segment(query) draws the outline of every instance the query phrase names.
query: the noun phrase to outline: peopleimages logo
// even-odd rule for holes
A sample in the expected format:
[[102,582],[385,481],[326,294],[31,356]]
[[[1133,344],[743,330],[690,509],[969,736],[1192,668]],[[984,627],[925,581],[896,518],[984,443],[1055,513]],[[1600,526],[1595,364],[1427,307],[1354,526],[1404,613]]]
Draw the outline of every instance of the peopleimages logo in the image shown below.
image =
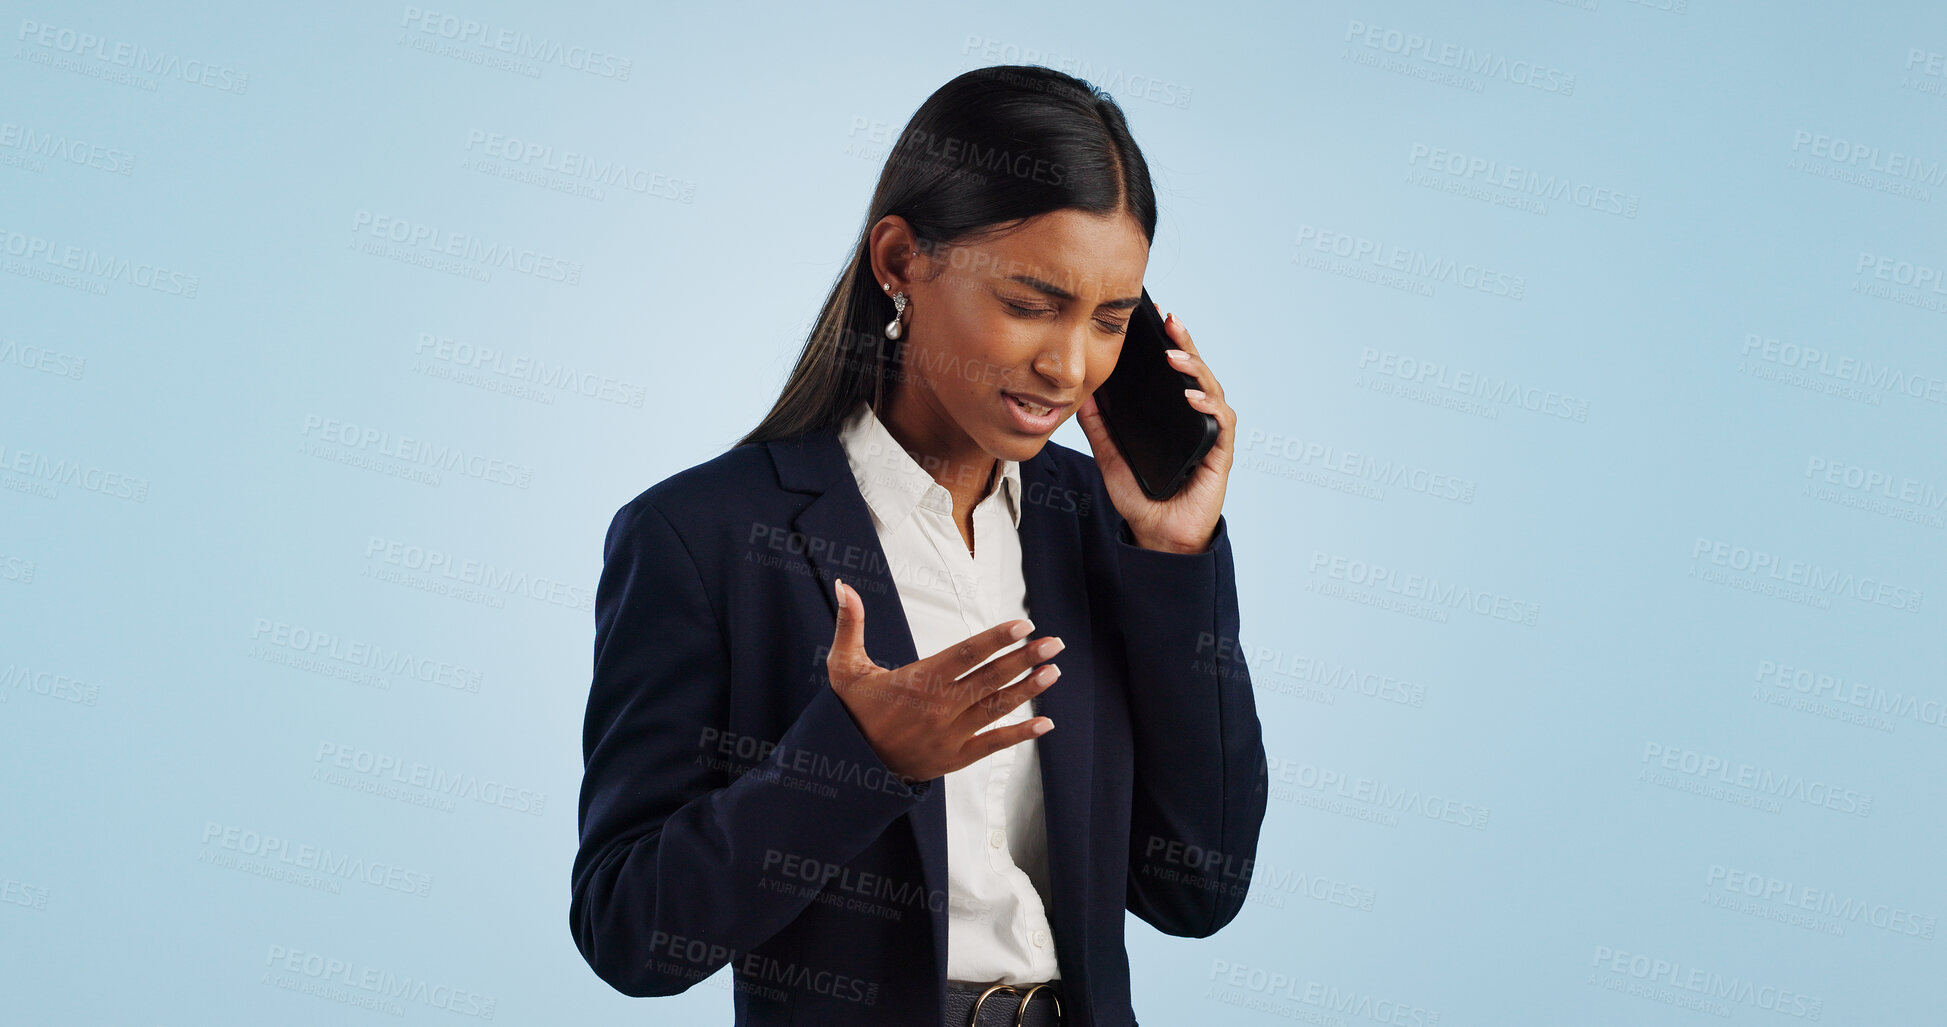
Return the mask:
[[1276,968],[1239,963],[1223,959],[1213,959],[1204,998],[1304,1022],[1342,1026],[1347,1020],[1370,1021],[1395,1027],[1435,1027],[1443,1021],[1441,1011],[1411,1001],[1360,989],[1342,987]]
[[1264,766],[1269,781],[1367,804],[1393,814],[1404,813],[1478,830],[1487,829],[1491,812],[1487,806],[1410,787],[1397,786],[1375,779],[1267,754]]
[[[550,173],[575,182],[622,189],[688,203],[693,201],[695,182],[675,178],[621,161],[597,157],[571,149],[562,149],[532,140],[474,128],[467,132],[465,148],[468,152],[489,156],[533,171]],[[598,187],[594,192],[598,200],[603,194]]]
[[1860,251],[1855,264],[1855,274],[1870,274],[1875,279],[1940,294],[1947,294],[1947,273],[1940,267],[1901,259],[1867,251]]
[[1791,149],[1838,165],[1938,187],[1947,186],[1947,163],[1845,139],[1800,129],[1794,132]]
[[1692,562],[1707,564],[1705,569],[1722,568],[1798,587],[1811,593],[1842,596],[1871,604],[1918,613],[1925,594],[1920,589],[1827,569],[1818,565],[1759,550],[1700,537],[1693,543]]
[[1315,550],[1310,563],[1310,573],[1351,585],[1373,589],[1419,601],[1435,608],[1458,610],[1529,626],[1538,624],[1539,603],[1450,582],[1425,574],[1411,572]]
[[1518,300],[1525,294],[1525,277],[1388,242],[1302,223],[1294,242],[1300,252],[1292,261],[1321,270],[1334,270],[1330,263],[1309,258],[1306,249],[1344,260],[1349,276],[1362,277],[1357,271],[1388,271],[1420,295],[1432,295],[1432,283],[1449,284],[1495,296]]
[[342,780],[327,779],[320,771],[341,770],[375,781],[384,781],[426,790],[445,800],[463,799],[516,812],[538,816],[545,812],[546,795],[541,791],[518,787],[496,780],[348,745],[321,741],[314,757],[314,779],[342,785]]
[[421,1005],[487,1020],[494,1019],[498,998],[414,975],[402,974],[361,962],[272,943],[266,950],[264,983],[396,1016],[406,1016],[406,1004]]
[[[520,595],[551,604],[586,611],[594,609],[594,589],[504,567],[486,561],[372,535],[365,548],[366,559],[378,563],[381,570],[395,570],[422,575],[433,583],[470,586],[493,595]],[[389,575],[373,575],[391,580]]]
[[1873,796],[1842,786],[1694,750],[1652,741],[1645,743],[1640,762],[1708,782],[1736,787],[1764,796],[1796,801],[1862,817],[1870,816],[1873,806]]
[[1513,191],[1524,196],[1565,202],[1588,210],[1635,219],[1640,203],[1638,196],[1567,176],[1546,173],[1484,157],[1414,142],[1410,147],[1407,165],[1460,179]]
[[407,6],[403,10],[400,24],[403,29],[455,43],[478,47],[520,59],[535,61],[618,81],[627,81],[632,73],[633,59],[503,26],[490,25],[474,19]]
[[[17,150],[24,159],[42,158],[127,176],[133,174],[135,155],[126,151],[76,138],[57,132],[43,132],[8,121],[0,122],[0,149]],[[0,163],[11,162],[0,158]]]
[[[138,78],[131,80],[101,73],[102,68],[119,69],[126,75],[140,74],[171,78],[221,91],[242,94],[247,90],[250,78],[247,72],[96,35],[92,33],[23,19],[16,37],[19,42],[39,48],[42,52],[66,55],[66,59],[86,59],[94,61],[95,65],[78,65],[64,69],[98,77],[111,78],[149,90],[154,88],[152,81]],[[22,47],[16,54],[43,64]]]
[[92,248],[0,226],[0,254],[26,262],[18,265],[8,260],[6,271],[28,277],[40,278],[100,295],[106,292],[105,282],[113,282],[187,299],[196,297],[201,282],[197,275],[176,269],[106,253]]
[[[569,285],[580,285],[583,263],[518,245],[496,242],[417,221],[390,216],[360,208],[353,213],[352,228],[355,246],[363,244],[367,252],[391,256],[451,273],[460,273],[464,266],[440,258],[452,258],[478,265],[466,276],[489,281],[492,268],[503,269]],[[398,244],[398,254],[382,254],[384,243]]]
[[[1303,480],[1302,470],[1317,469],[1344,475],[1359,482],[1398,487],[1414,492],[1464,503],[1473,503],[1477,482],[1392,459],[1381,459],[1365,453],[1342,449],[1331,444],[1254,429],[1247,433],[1239,452],[1247,456],[1261,455],[1270,459],[1249,462],[1256,469]],[[1384,492],[1373,488],[1378,494],[1372,498],[1383,498]]]
[[327,847],[300,842],[236,825],[207,820],[201,838],[207,852],[198,861],[218,864],[224,861],[211,850],[219,850],[234,857],[258,861],[255,866],[233,858],[229,861],[233,868],[274,877],[282,870],[313,874],[331,881],[359,881],[373,887],[424,897],[429,896],[433,875],[386,862],[369,860]]
[[1820,456],[1814,455],[1808,458],[1804,476],[1808,479],[1861,493],[1935,510],[1947,508],[1947,489],[1899,474]]
[[[1739,354],[1790,369],[1818,375],[1840,383],[1857,385],[1874,391],[1862,395],[1876,405],[1879,401],[1878,392],[1896,392],[1931,403],[1947,405],[1947,377],[1915,373],[1890,364],[1836,353],[1815,346],[1780,340],[1755,333],[1746,333],[1740,346]],[[1840,391],[1835,386],[1821,391]]]
[[1899,690],[1890,690],[1875,684],[1766,659],[1759,659],[1755,678],[1760,689],[1769,686],[1772,691],[1796,693],[1810,700],[1845,704],[1873,714],[1878,714],[1897,720],[1907,720],[1938,728],[1947,728],[1947,701]]
[[[348,669],[372,671],[376,674],[410,678],[447,689],[475,693],[480,691],[483,674],[480,670],[420,655],[406,648],[389,648],[382,644],[261,617],[255,619],[250,638],[261,648],[267,646],[323,661],[329,661]],[[383,679],[382,687],[390,688],[390,680]]]
[[1938,925],[1938,917],[1883,903],[1875,903],[1792,881],[1713,863],[1708,869],[1706,883],[1709,888],[1764,901],[1849,923],[1864,923],[1889,932],[1930,941],[1934,938]]
[[[30,450],[23,450],[0,439],[0,474],[16,474],[27,480],[23,484],[40,486],[46,490],[40,493],[52,499],[57,493],[52,486],[73,485],[104,496],[145,503],[149,497],[150,483],[148,479],[135,477],[81,461]],[[16,492],[41,490],[15,487]],[[0,487],[13,487],[0,478]]]
[[[1824,1000],[1787,989],[1762,984],[1733,975],[1727,975],[1680,961],[1621,950],[1607,945],[1598,945],[1594,952],[1590,982],[1614,991],[1627,991],[1643,997],[1725,1017],[1733,1016],[1733,1006],[1743,1006],[1815,1021],[1821,1018]],[[1637,991],[1631,984],[1674,989],[1689,995]],[[1609,978],[1599,976],[1605,971]]]
[[1390,350],[1362,347],[1357,365],[1360,370],[1402,382],[1567,420],[1587,422],[1590,403],[1585,399],[1531,383],[1523,383],[1506,376],[1491,374]]
[[1572,95],[1575,85],[1575,74],[1472,47],[1437,40],[1418,34],[1352,20],[1348,22],[1343,40],[1403,60],[1413,60],[1485,79],[1494,79],[1564,96]]
[[300,434],[306,438],[332,444],[344,449],[387,458],[412,466],[453,473],[484,481],[526,489],[531,484],[532,466],[507,461],[458,446],[400,435],[370,425],[343,421],[309,412],[301,423]]

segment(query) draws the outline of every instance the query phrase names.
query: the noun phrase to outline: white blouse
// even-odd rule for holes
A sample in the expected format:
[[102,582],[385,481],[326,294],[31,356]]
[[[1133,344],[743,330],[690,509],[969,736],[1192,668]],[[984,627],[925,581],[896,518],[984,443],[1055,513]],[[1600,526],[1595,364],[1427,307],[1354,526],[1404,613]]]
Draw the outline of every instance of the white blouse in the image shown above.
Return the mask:
[[[972,512],[975,553],[969,553],[953,519],[951,494],[899,445],[870,407],[862,402],[840,428],[839,436],[873,518],[919,658],[926,658],[998,623],[1028,618],[1019,534],[1021,480],[1017,461],[1003,461],[999,487],[980,500]],[[944,777],[936,786],[945,786],[949,865],[948,979],[1020,983],[1060,977],[1046,911],[1048,864],[1041,772],[1033,739],[1006,748]],[[1020,723],[1036,715],[1033,699],[994,721],[995,726]],[[995,656],[1011,651],[1039,635],[997,649]],[[867,606],[866,618],[886,615]]]

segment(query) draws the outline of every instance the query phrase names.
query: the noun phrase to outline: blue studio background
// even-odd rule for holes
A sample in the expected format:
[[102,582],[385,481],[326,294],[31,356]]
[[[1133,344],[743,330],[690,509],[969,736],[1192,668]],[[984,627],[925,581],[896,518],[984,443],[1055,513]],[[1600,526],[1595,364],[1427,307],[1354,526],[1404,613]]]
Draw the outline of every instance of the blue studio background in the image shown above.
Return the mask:
[[[0,29],[0,1020],[14,1024],[723,1023],[731,1017],[727,972],[667,1000],[624,999],[582,964],[565,921],[597,574],[610,515],[645,486],[724,449],[765,413],[851,245],[889,143],[926,94],[969,67],[1043,62],[1110,89],[1151,162],[1162,212],[1146,285],[1193,333],[1241,417],[1227,510],[1274,792],[1244,913],[1213,939],[1171,939],[1130,918],[1135,1007],[1144,1024],[1893,1023],[1936,1018],[1947,885],[1938,872],[1947,750],[1947,245],[1947,9],[1936,3],[1541,0],[1164,4],[598,5],[149,5],[25,0]],[[426,985],[397,995],[343,984],[366,971]]]

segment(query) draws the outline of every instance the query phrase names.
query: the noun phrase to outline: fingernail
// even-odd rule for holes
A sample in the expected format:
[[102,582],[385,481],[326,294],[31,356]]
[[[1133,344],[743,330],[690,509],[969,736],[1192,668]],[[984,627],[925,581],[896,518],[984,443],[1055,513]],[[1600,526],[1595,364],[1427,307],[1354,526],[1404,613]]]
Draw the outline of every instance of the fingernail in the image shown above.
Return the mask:
[[1040,677],[1044,685],[1050,684],[1061,676],[1061,670],[1059,665],[1051,664],[1045,664],[1045,670]]
[[1186,361],[1190,355],[1185,351],[1173,348],[1166,350],[1166,355],[1171,359],[1175,361]]
[[1009,639],[1017,640],[1025,637],[1033,631],[1032,621],[1023,621],[1008,630]]
[[1052,656],[1062,651],[1065,647],[1065,643],[1058,637],[1052,637],[1043,644],[1047,655]]
[[847,601],[842,586],[842,579],[834,578],[834,588],[837,603],[840,609],[844,609],[847,605]]
[[1033,729],[1033,734],[1037,736],[1042,735],[1053,728],[1053,723],[1049,720],[1037,722]]
[[1187,388],[1183,391],[1187,397],[1193,400],[1199,400],[1205,398],[1205,394],[1200,390]]

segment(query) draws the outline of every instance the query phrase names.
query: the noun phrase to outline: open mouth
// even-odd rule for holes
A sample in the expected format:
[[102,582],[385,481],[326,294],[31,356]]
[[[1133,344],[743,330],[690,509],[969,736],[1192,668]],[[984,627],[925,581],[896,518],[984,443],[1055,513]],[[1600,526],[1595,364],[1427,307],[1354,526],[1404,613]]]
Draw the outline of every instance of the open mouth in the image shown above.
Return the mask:
[[1054,408],[1034,403],[1010,393],[1007,398],[1033,416],[1042,417],[1051,414]]

